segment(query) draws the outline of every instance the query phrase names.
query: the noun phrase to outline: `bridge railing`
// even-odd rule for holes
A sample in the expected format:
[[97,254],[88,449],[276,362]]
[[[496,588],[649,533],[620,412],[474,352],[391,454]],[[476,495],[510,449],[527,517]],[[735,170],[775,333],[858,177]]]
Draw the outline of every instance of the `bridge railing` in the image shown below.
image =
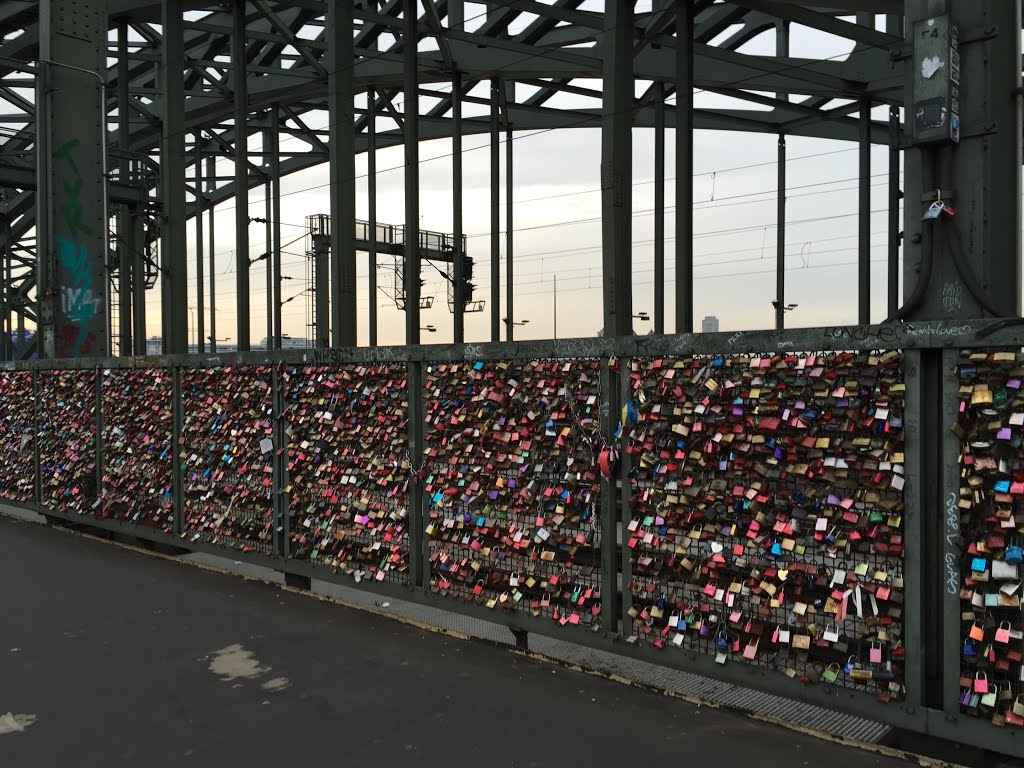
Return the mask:
[[195,551],[222,552],[302,578],[321,578],[418,602],[721,679],[1009,754],[1024,755],[1024,632],[1020,610],[1024,480],[1024,328],[1010,321],[982,320],[615,339],[572,339],[513,343],[282,351],[275,353],[33,362],[0,366],[0,498],[69,521]]

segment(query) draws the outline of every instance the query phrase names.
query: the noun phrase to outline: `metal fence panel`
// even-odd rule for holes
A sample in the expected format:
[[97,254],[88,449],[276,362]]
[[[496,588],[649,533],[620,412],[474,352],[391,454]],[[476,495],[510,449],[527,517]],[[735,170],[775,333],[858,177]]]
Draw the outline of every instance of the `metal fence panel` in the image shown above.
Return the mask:
[[8,501],[22,503],[35,500],[35,451],[34,374],[29,371],[0,372],[0,410],[3,414],[0,424],[0,497]]

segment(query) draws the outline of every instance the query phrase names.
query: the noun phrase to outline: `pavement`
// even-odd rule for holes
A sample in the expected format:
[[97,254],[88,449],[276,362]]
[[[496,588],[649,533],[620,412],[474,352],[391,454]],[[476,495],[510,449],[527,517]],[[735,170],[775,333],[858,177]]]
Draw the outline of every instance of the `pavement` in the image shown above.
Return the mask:
[[903,760],[845,746],[709,706],[699,706],[476,642],[470,642],[311,597],[0,515],[0,765],[4,768],[159,766],[500,766],[534,768],[553,766],[669,765],[854,768],[907,766]]

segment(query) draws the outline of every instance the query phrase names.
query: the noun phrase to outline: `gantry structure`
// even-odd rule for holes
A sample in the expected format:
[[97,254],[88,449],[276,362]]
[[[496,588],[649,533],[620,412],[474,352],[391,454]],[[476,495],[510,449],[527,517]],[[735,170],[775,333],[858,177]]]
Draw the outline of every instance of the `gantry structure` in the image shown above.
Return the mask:
[[[507,243],[501,243],[499,164],[503,152],[511,169],[514,134],[548,129],[592,129],[601,133],[603,307],[606,333],[631,334],[631,148],[634,129],[653,129],[655,138],[655,331],[665,332],[665,261],[674,259],[675,332],[693,330],[693,131],[700,128],[778,136],[778,257],[775,296],[778,328],[785,320],[785,177],[787,136],[811,136],[855,142],[860,146],[859,322],[949,315],[942,291],[960,280],[955,315],[1018,315],[1020,308],[1021,4],[970,0],[657,0],[641,5],[628,0],[500,0],[480,4],[453,0],[8,0],[0,4],[0,311],[4,357],[144,353],[146,291],[160,290],[165,352],[187,350],[188,261],[194,264],[200,345],[227,330],[203,325],[216,296],[212,207],[230,201],[234,206],[236,316],[232,331],[241,351],[250,345],[250,238],[254,218],[267,228],[267,337],[281,345],[281,178],[324,163],[330,168],[330,217],[314,282],[317,344],[356,345],[356,251],[378,249],[375,154],[386,147],[405,147],[405,233],[419,232],[419,142],[452,138],[452,228],[440,248],[425,249],[422,235],[389,242],[402,253],[407,342],[419,343],[420,263],[431,258],[449,262],[457,343],[462,341],[468,286],[462,222],[462,137],[490,136],[492,212],[489,297],[492,340],[511,338],[515,324],[511,194],[506,189]],[[884,276],[870,274],[870,151],[873,144],[889,146],[889,260]],[[790,56],[789,34],[795,24],[847,40],[849,52],[823,61]],[[932,199],[958,210],[958,234],[940,244],[920,218]],[[675,143],[675,246],[665,254],[666,140]],[[367,152],[370,221],[357,227],[355,156]],[[695,92],[732,96],[734,107],[694,107]],[[774,55],[743,53],[740,47],[765,34],[774,38]],[[888,280],[888,307],[870,307],[871,281]],[[247,191],[263,188],[266,203],[251,207]],[[30,348],[23,344],[26,328],[39,329]],[[376,343],[375,310],[370,310],[370,342]],[[504,275],[497,257],[507,247]],[[232,174],[215,164],[230,159]]]

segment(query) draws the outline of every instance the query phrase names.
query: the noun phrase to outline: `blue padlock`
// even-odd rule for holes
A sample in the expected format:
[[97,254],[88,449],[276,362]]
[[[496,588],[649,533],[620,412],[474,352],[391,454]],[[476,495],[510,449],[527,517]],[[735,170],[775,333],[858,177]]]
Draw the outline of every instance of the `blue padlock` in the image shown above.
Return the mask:
[[1016,545],[1011,545],[1006,548],[1005,555],[1005,562],[1008,564],[1018,565],[1024,563],[1024,548]]

